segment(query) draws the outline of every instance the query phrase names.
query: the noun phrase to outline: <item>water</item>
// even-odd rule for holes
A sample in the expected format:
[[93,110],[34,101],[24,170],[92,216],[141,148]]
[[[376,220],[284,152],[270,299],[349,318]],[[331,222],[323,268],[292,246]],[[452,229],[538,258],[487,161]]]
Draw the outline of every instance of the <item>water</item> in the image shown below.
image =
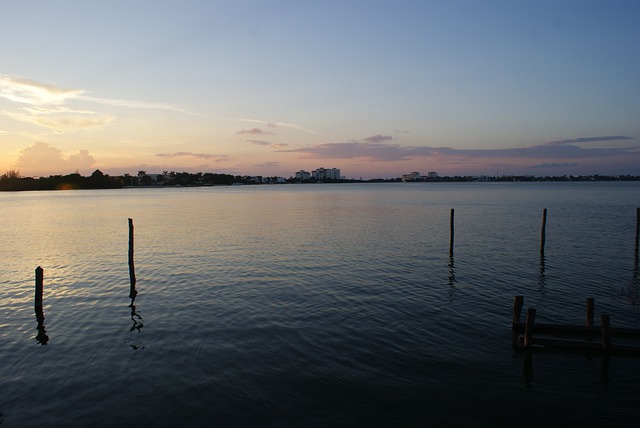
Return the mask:
[[[596,297],[596,313],[609,312],[613,325],[640,327],[638,266],[634,256],[635,209],[640,203],[640,183],[420,183],[254,186],[202,188],[0,193],[0,210],[4,226],[0,233],[0,420],[3,427],[54,426],[171,426],[190,424],[198,426],[501,426],[549,424],[635,426],[640,415],[640,359],[576,354],[534,354],[526,371],[524,356],[512,351],[510,326],[513,295],[525,295],[525,307],[536,307],[540,322],[583,323],[586,297]],[[137,298],[131,303],[127,252],[127,218],[134,218]],[[44,332],[39,332],[33,305],[34,268],[44,267]],[[544,260],[538,253],[542,208],[549,209]],[[455,208],[455,252],[449,257],[449,209]]]

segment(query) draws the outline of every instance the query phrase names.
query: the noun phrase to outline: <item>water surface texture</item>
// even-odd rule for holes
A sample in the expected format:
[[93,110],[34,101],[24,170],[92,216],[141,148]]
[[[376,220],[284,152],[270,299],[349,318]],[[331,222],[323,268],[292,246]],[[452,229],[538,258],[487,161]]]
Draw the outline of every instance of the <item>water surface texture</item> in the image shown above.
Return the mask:
[[[596,315],[610,313],[612,325],[640,327],[638,263],[634,251],[636,207],[640,205],[640,183],[421,183],[337,184],[0,193],[0,213],[4,226],[0,232],[0,422],[3,427],[56,426],[260,426],[538,426],[544,424],[635,426],[640,416],[640,359],[582,354],[536,353],[526,371],[524,356],[511,349],[512,297],[523,294],[526,307],[536,307],[539,322],[584,323],[586,297],[596,298]],[[129,299],[128,217],[135,222],[136,299]],[[44,322],[39,324],[34,309],[34,268],[44,268]],[[548,208],[545,255],[539,256],[542,209]],[[456,209],[454,255],[449,254],[450,208]]]

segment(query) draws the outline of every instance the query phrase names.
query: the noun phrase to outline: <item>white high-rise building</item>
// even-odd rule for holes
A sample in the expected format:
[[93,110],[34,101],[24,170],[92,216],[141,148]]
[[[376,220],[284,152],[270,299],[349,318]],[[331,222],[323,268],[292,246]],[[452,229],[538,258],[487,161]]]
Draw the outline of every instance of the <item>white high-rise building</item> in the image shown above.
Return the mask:
[[322,167],[315,170],[311,173],[313,177],[320,181],[321,180],[331,179],[332,180],[339,180],[341,177],[340,173],[340,169],[336,168],[328,169]]

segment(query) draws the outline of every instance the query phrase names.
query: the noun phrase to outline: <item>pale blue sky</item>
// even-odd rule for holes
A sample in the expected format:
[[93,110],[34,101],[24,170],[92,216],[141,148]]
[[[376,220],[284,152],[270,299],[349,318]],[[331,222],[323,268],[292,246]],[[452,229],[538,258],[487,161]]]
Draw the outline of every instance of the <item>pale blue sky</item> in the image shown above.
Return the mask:
[[529,174],[536,175],[640,173],[640,25],[640,1],[257,1],[4,1],[0,7],[0,171],[15,167],[26,175],[93,171],[97,167],[108,173],[177,170],[289,176],[301,169],[338,167],[349,177],[393,177],[412,171],[436,171],[442,174]]

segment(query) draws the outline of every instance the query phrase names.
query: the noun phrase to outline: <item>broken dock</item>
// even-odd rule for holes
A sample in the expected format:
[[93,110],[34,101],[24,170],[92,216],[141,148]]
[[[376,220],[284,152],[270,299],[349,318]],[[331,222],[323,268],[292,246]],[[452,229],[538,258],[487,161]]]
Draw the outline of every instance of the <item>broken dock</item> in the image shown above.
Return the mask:
[[594,325],[594,312],[595,302],[593,298],[586,298],[586,317],[584,325],[552,324],[548,323],[535,323],[536,309],[531,307],[527,310],[525,322],[521,322],[521,314],[524,303],[524,296],[515,296],[514,301],[512,328],[513,344],[515,348],[528,351],[533,350],[559,351],[598,352],[608,354],[625,354],[640,356],[640,328],[616,327],[611,325],[609,314],[602,314],[600,318],[600,326]]

